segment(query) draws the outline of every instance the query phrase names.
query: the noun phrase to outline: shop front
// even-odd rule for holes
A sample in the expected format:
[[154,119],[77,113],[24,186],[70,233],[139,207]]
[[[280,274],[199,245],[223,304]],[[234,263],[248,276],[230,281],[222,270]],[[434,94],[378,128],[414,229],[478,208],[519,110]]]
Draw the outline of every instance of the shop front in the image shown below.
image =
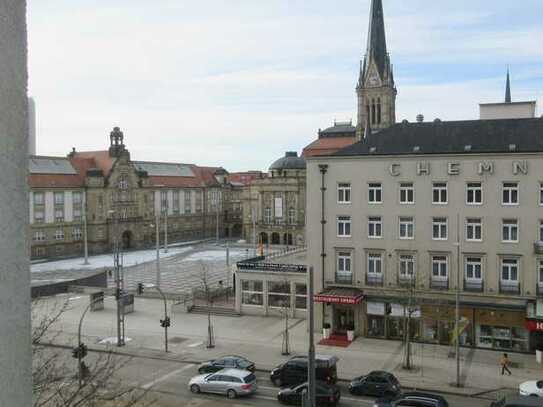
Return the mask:
[[532,351],[539,350],[543,350],[543,320],[539,319],[527,319],[525,324],[526,328],[529,333],[530,350]]
[[324,290],[320,293],[314,296],[315,303],[323,303],[326,309],[331,310],[331,314],[326,318],[324,322],[330,324],[331,329],[333,334],[342,336],[347,335],[347,331],[353,331],[356,333],[361,331],[360,320],[360,306],[364,297],[361,291],[357,289],[345,288],[338,288],[332,287]]
[[366,336],[376,338],[396,339],[400,340],[404,340],[407,330],[407,321],[409,321],[409,329],[410,335],[413,340],[419,340],[420,332],[420,307],[407,307],[399,303],[391,302],[368,301],[366,304],[367,327],[366,332]]

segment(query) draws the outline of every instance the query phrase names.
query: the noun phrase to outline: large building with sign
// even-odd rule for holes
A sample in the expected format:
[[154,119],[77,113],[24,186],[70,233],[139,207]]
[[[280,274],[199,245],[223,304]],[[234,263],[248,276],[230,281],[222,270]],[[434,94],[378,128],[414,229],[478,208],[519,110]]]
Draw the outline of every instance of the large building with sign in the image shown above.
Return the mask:
[[[337,335],[353,329],[356,334],[377,338],[403,339],[407,331],[406,323],[408,314],[412,340],[447,345],[458,338],[463,346],[527,352],[543,344],[543,314],[537,304],[543,288],[543,118],[525,117],[527,109],[522,106],[523,118],[518,118],[519,105],[511,102],[509,80],[504,103],[481,106],[481,114],[499,116],[493,119],[394,123],[393,116],[396,91],[385,44],[381,1],[373,1],[366,59],[362,65],[358,89],[359,105],[358,142],[330,155],[307,158],[307,227],[308,257],[315,270],[317,328],[328,322]],[[455,294],[460,294],[460,330],[455,330]]]

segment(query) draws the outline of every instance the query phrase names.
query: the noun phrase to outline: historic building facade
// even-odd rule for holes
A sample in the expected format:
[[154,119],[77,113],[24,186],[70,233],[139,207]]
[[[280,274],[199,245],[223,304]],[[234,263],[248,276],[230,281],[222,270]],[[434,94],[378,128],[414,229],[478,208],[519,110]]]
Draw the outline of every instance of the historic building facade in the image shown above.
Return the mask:
[[79,152],[74,149],[67,157],[30,157],[29,180],[30,192],[31,253],[33,258],[47,258],[82,255],[86,235],[89,253],[100,253],[110,251],[117,240],[126,249],[148,247],[155,244],[158,224],[160,244],[219,236],[241,236],[241,221],[240,188],[229,183],[225,169],[214,167],[203,167],[191,164],[133,161],[124,143],[122,132],[116,127],[111,133],[109,150],[102,151]]
[[277,160],[269,167],[269,175],[254,179],[243,190],[244,236],[245,240],[254,244],[272,245],[301,246],[305,245],[305,220],[306,166],[304,158],[298,156],[296,152],[287,152],[284,157]]

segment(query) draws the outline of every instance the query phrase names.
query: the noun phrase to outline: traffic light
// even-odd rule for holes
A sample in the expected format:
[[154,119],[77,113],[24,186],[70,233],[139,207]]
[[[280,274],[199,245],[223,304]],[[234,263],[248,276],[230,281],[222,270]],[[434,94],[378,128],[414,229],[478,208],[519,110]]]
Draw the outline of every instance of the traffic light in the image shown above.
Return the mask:
[[75,347],[72,351],[72,357],[76,359],[80,358],[79,357],[79,352],[80,348],[79,347]]
[[137,291],[138,295],[142,295],[144,291],[144,287],[143,282],[142,284],[141,282],[137,284]]
[[171,318],[167,317],[163,320],[161,319],[160,321],[161,327],[166,328],[166,327],[170,327],[170,319]]
[[88,350],[87,346],[83,343],[82,343],[77,347],[75,347],[72,351],[72,357],[76,359],[82,358],[81,359],[85,358],[88,352]]

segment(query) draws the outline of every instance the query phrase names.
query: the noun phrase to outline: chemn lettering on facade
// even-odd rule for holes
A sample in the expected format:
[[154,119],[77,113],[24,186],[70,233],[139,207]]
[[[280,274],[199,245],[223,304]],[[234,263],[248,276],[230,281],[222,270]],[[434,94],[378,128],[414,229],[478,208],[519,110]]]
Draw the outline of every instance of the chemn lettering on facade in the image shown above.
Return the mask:
[[[406,313],[411,314],[409,331],[415,341],[448,344],[455,338],[455,295],[457,288],[461,295],[460,343],[465,346],[529,352],[541,344],[543,327],[540,297],[543,293],[543,150],[540,139],[543,132],[543,119],[512,119],[432,123],[396,124],[328,157],[308,158],[307,221],[308,257],[315,268],[319,323],[328,322],[338,333],[353,328],[360,335],[381,338],[404,338]],[[334,297],[341,297],[342,290],[352,296],[360,295],[364,300],[352,304],[326,299],[332,292]]]
[[124,144],[122,132],[117,127],[110,133],[110,149],[102,151],[79,152],[74,150],[66,157],[54,157],[32,156],[29,161],[29,194],[31,234],[31,258],[49,258],[82,255],[85,230],[86,225],[89,253],[100,253],[110,251],[117,238],[125,249],[153,246],[156,238],[156,223],[159,222],[159,235],[162,243],[166,234],[169,242],[198,239],[217,236],[241,236],[241,186],[228,182],[228,173],[220,167],[203,167],[191,164],[133,161]]

